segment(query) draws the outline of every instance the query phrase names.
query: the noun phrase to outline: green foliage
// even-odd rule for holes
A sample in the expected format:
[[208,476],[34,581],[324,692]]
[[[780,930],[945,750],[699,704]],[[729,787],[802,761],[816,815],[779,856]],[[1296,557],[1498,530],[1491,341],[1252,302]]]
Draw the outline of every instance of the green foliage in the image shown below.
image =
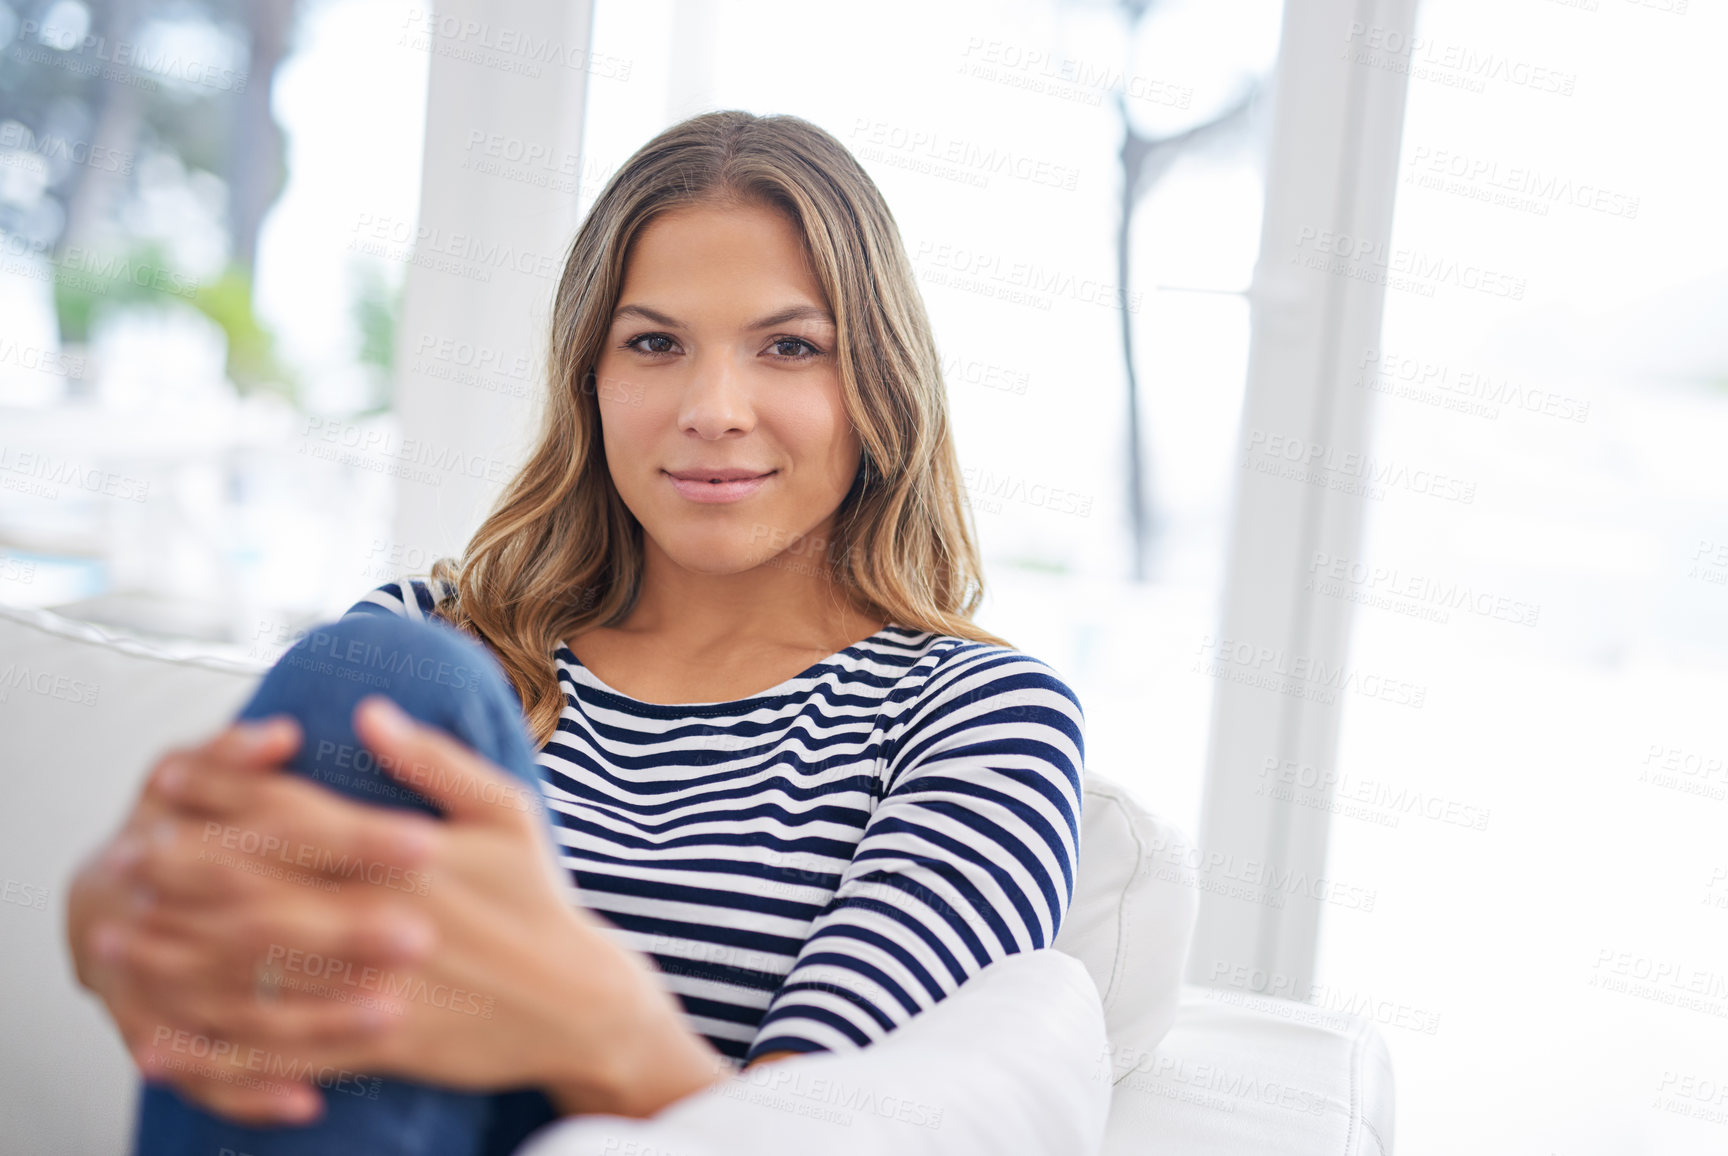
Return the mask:
[[297,382],[292,371],[277,359],[275,335],[260,322],[254,311],[250,271],[231,263],[214,282],[200,286],[191,303],[222,328],[228,340],[226,372],[242,394],[273,391],[292,403],[297,400]]
[[156,302],[172,294],[151,285],[154,271],[167,268],[161,248],[154,243],[136,245],[117,258],[94,258],[81,251],[77,258],[62,257],[54,262],[54,298],[61,338],[64,342],[87,343],[96,323],[105,314]]
[[379,384],[378,394],[362,413],[369,414],[383,411],[390,407],[389,384],[393,377],[397,320],[401,316],[402,284],[392,284],[384,269],[375,262],[357,261],[351,267],[355,294],[351,304],[351,317],[360,337],[359,361],[377,371],[374,376]]
[[212,282],[200,284],[175,271],[158,243],[139,243],[117,255],[97,257],[81,252],[75,260],[63,257],[55,262],[54,297],[62,342],[85,343],[102,318],[135,309],[189,307],[203,313],[221,328],[227,340],[226,374],[242,394],[276,393],[292,403],[298,403],[297,381],[291,369],[278,360],[274,334],[261,323],[254,312],[250,272],[233,264]]
[[1004,564],[1014,569],[1051,574],[1066,574],[1072,572],[1070,567],[1065,560],[1038,557],[1022,556],[1006,560]]

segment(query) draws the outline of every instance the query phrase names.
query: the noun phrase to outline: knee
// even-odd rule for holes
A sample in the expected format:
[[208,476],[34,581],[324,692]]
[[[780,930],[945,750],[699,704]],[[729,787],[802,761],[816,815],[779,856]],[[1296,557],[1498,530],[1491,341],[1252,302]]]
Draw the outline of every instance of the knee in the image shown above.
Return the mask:
[[[353,730],[353,711],[362,698],[375,694],[387,697],[411,716],[447,732],[521,779],[537,781],[515,694],[496,659],[480,642],[441,621],[416,621],[392,615],[356,614],[311,626],[268,672],[239,717],[251,719],[284,712],[299,719],[305,741],[292,766],[346,792],[380,802],[379,771],[357,776],[354,768],[372,763]],[[392,801],[437,813],[429,804],[389,796]]]
[[354,614],[311,627],[281,659],[265,680],[276,687],[266,695],[277,709],[314,709],[341,714],[343,735],[359,699],[372,694],[385,695],[411,715],[453,733],[475,747],[483,744],[494,761],[515,757],[522,724],[520,699],[502,666],[485,645],[441,620],[417,621],[393,615]]
[[401,698],[455,691],[479,692],[488,681],[503,678],[495,660],[479,642],[441,622],[409,620],[398,616],[355,614],[313,626],[278,661],[360,688]]

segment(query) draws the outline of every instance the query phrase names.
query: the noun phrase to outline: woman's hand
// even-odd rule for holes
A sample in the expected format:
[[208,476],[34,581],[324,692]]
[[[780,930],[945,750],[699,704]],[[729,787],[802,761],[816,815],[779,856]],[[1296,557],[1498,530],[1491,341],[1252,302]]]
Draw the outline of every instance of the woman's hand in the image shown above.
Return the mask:
[[[253,1123],[302,1120],[317,1112],[320,1098],[310,1087],[265,1073],[210,1064],[211,1040],[199,1000],[216,994],[205,987],[208,977],[192,964],[185,938],[172,934],[172,921],[150,917],[157,900],[146,865],[172,856],[177,846],[189,849],[201,862],[206,901],[196,912],[231,922],[244,916],[260,877],[228,864],[250,865],[245,856],[222,851],[223,839],[187,837],[188,815],[175,803],[176,786],[190,777],[218,777],[261,784],[276,779],[292,781],[275,773],[300,744],[299,729],[291,717],[230,725],[198,746],[169,750],[153,767],[137,803],[115,837],[90,857],[75,876],[68,903],[68,941],[79,981],[103,1000],[136,1064],[175,1086],[184,1096],[219,1114]],[[152,1069],[153,1043],[169,1046],[169,1065]],[[169,968],[166,984],[158,971],[136,965],[135,952]],[[173,974],[175,964],[187,965],[183,975]]]
[[[570,906],[539,814],[540,798],[463,745],[372,700],[355,713],[359,735],[400,781],[442,806],[446,821],[352,802],[296,776],[239,773],[201,761],[153,776],[152,789],[168,803],[168,819],[128,873],[150,902],[92,930],[148,1011],[139,1059],[145,1070],[222,1081],[260,1069],[325,1077],[391,1074],[477,1090],[526,1084],[546,1087],[566,1110],[643,1116],[727,1074],[722,1060],[688,1028],[646,961],[613,941],[596,918]],[[406,725],[398,735],[375,713],[378,703]]]
[[405,989],[406,1013],[357,1058],[386,1070],[465,1087],[544,1086],[566,1111],[645,1116],[730,1074],[722,1058],[685,1024],[680,1009],[645,958],[621,946],[598,918],[568,900],[566,878],[554,855],[538,790],[520,783],[438,729],[421,725],[376,695],[356,711],[356,730],[400,782],[424,794],[446,812],[427,863],[435,881],[421,903],[435,929],[435,944]]

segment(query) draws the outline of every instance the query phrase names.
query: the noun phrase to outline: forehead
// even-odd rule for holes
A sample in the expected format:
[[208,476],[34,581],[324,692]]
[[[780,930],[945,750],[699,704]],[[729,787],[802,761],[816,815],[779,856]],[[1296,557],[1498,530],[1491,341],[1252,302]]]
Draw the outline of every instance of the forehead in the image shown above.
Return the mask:
[[804,304],[828,307],[797,224],[776,208],[753,203],[719,205],[705,204],[668,211],[655,217],[634,237],[627,254],[619,304],[641,303],[681,317],[687,312],[739,311],[759,315],[764,308]]

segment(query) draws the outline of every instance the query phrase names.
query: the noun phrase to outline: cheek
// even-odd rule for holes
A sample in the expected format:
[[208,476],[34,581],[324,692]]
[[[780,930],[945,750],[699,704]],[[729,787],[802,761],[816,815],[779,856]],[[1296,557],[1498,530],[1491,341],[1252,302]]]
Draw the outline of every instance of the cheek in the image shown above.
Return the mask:
[[601,437],[614,478],[633,473],[645,462],[653,460],[652,451],[662,437],[666,423],[672,419],[656,411],[657,395],[643,384],[609,369],[603,362],[596,372],[594,383],[589,387],[595,391],[601,427]]
[[797,447],[796,451],[808,469],[824,478],[829,487],[843,492],[849,487],[859,461],[860,445],[835,384],[832,391],[823,393],[784,415],[782,425],[789,442]]

